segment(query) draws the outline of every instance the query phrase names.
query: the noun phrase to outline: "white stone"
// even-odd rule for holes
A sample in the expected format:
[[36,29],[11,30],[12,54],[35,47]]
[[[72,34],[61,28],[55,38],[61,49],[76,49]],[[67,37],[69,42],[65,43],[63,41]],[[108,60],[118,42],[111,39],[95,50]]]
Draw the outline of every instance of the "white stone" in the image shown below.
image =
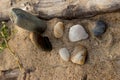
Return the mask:
[[64,26],[63,22],[58,22],[54,27],[54,36],[57,38],[61,38],[63,36],[64,30]]
[[87,39],[88,38],[88,34],[87,33],[83,27],[81,25],[77,24],[77,25],[72,26],[69,31],[69,39],[71,42],[75,42],[80,40]]
[[59,54],[61,58],[65,61],[69,61],[70,58],[70,54],[69,52],[66,48],[62,48],[59,50]]

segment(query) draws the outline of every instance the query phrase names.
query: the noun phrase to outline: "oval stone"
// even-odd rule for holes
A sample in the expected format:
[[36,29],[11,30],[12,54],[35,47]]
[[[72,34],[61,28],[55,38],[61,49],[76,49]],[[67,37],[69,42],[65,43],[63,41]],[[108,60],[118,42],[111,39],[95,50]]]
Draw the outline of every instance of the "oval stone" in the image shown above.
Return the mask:
[[61,58],[65,61],[69,61],[70,58],[70,54],[69,52],[66,48],[62,48],[59,50],[59,54]]
[[57,38],[61,38],[63,36],[64,30],[64,26],[63,22],[58,22],[54,27],[54,36]]
[[77,25],[72,26],[69,31],[69,39],[71,42],[75,42],[80,40],[87,39],[88,38],[88,34],[87,33],[83,27],[81,25],[77,24]]
[[47,28],[47,24],[42,20],[25,11],[21,9],[17,8],[13,8],[11,11],[10,18],[11,19],[13,23],[22,28],[33,32],[43,33],[46,29]]
[[103,34],[106,30],[107,26],[105,22],[100,20],[96,22],[94,28],[93,27],[93,32],[95,36],[99,36]]
[[85,63],[85,59],[86,59],[87,52],[86,48],[80,45],[80,46],[75,47],[74,51],[72,53],[71,61],[74,63],[82,65]]

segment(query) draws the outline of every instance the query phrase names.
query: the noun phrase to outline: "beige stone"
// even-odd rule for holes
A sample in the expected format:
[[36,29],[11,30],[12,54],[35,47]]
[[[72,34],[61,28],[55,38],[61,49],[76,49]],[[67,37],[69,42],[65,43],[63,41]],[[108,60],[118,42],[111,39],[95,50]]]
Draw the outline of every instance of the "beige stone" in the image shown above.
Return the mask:
[[80,45],[80,46],[75,47],[74,51],[72,53],[71,61],[74,63],[82,65],[85,63],[85,59],[86,59],[87,52],[86,48]]
[[64,30],[64,26],[63,22],[58,22],[54,27],[54,36],[57,38],[61,38],[63,36]]

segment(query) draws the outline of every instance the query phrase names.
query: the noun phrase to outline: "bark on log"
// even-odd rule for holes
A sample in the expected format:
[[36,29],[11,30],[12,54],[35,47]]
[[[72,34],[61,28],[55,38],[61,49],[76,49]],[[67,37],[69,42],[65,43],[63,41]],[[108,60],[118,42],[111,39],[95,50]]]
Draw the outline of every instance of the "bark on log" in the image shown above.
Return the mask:
[[35,14],[39,17],[44,19],[48,19],[55,18],[55,17],[67,19],[80,18],[90,17],[101,13],[111,12],[113,11],[120,10],[120,0],[0,0],[0,20],[5,20],[9,19],[9,13],[10,9],[14,7],[18,7],[28,11],[29,12],[33,13],[31,14]]

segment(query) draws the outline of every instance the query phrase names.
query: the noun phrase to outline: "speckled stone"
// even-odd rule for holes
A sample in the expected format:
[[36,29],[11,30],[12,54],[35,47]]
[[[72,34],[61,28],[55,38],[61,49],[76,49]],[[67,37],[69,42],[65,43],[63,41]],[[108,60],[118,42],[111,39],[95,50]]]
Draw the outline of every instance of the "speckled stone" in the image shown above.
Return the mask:
[[82,26],[78,24],[73,26],[72,26],[69,31],[69,39],[71,42],[75,42],[80,40],[87,39],[88,38],[88,34],[83,27],[84,26]]

